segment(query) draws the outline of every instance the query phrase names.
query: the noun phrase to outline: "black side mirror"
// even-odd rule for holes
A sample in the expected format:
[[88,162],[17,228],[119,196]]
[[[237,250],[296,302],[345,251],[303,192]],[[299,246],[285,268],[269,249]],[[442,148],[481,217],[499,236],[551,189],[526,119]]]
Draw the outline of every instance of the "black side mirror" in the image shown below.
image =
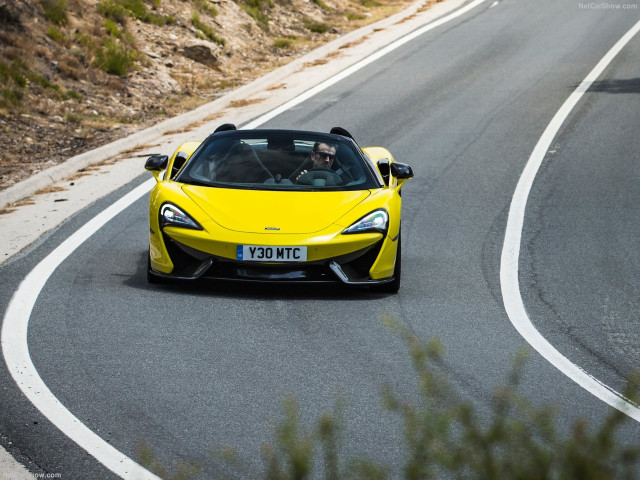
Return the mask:
[[395,162],[390,165],[390,172],[395,178],[400,179],[409,179],[413,177],[413,173],[412,168],[408,165],[401,163]]
[[145,164],[145,169],[151,171],[161,171],[167,168],[168,160],[169,156],[165,155],[151,155],[147,160]]
[[172,180],[184,165],[186,162],[187,158],[187,154],[183,152],[178,152],[173,162],[172,167],[171,177],[170,177]]
[[382,177],[384,181],[385,185],[389,186],[390,164],[389,159],[387,158],[381,158],[377,163],[378,168]]

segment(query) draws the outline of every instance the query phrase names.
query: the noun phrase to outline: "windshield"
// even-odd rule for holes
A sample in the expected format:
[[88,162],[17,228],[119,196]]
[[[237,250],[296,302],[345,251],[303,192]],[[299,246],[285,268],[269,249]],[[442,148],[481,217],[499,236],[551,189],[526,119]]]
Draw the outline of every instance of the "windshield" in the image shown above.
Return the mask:
[[299,190],[360,190],[380,187],[355,144],[351,140],[335,135],[316,134],[307,132],[255,131],[247,130],[211,135],[198,149],[177,177],[176,181],[191,184],[235,188]]

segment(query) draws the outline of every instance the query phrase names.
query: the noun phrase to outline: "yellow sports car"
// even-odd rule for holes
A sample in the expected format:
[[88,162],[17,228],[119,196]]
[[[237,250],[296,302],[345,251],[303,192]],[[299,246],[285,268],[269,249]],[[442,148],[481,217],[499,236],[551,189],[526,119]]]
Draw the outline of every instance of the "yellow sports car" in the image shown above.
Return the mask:
[[348,285],[369,286],[380,291],[395,292],[400,288],[401,266],[401,186],[414,174],[409,166],[396,162],[388,150],[380,147],[360,148],[348,132],[338,126],[328,133],[288,130],[238,130],[232,124],[224,124],[203,142],[188,142],[180,146],[172,156],[154,155],[147,160],[145,168],[155,175],[157,183],[151,192],[149,208],[150,238],[148,279],[152,284],[166,278],[183,279],[209,278],[277,282],[340,282]]

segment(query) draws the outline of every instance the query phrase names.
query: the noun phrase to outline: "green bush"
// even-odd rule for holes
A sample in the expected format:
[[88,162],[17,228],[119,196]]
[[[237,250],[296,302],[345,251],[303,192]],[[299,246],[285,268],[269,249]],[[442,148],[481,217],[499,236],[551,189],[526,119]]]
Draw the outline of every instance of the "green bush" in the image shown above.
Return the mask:
[[111,19],[107,18],[105,18],[103,24],[104,27],[106,31],[109,35],[114,37],[116,38],[120,38],[122,34],[118,26],[118,23]]
[[160,26],[176,22],[175,17],[158,15],[148,11],[146,5],[140,0],[102,0],[98,5],[98,10],[101,15],[122,25],[125,25],[127,18],[132,18],[140,20],[144,22]]
[[66,5],[66,0],[39,0],[44,10],[44,14],[46,19],[52,23],[59,25],[65,25],[68,21],[66,13],[67,3]]
[[285,37],[281,37],[283,38],[278,38],[274,40],[274,47],[281,49],[290,49],[294,46],[295,40],[296,39]]
[[193,11],[191,20],[193,25],[204,34],[205,37],[218,44],[224,46],[226,42],[224,39],[216,35],[212,28],[202,22],[197,12]]
[[67,90],[67,91],[64,96],[65,100],[66,99],[83,100],[83,96],[81,93],[77,92],[74,90]]
[[330,7],[322,0],[312,0],[314,4],[319,5],[317,6],[324,10],[330,10]]
[[103,39],[103,46],[97,50],[94,65],[107,73],[121,76],[125,76],[132,68],[137,57],[137,53],[134,49],[129,48],[120,41],[116,39],[108,38]]
[[4,107],[4,108],[17,106],[24,100],[25,94],[23,89],[18,88],[14,87],[15,88],[4,88],[0,90],[0,107]]
[[249,14],[258,24],[261,28],[268,29],[269,20],[269,16],[264,11],[265,9],[269,9],[273,8],[274,4],[271,0],[243,0],[243,3],[239,5],[243,10]]
[[209,1],[211,0],[196,0],[196,7],[197,7],[199,11],[204,12],[213,17],[217,16],[219,12],[218,11],[216,7]]
[[19,63],[15,61],[8,65],[1,61],[0,62],[0,81],[3,85],[7,85],[12,82],[18,87],[22,88],[27,85],[27,79],[23,73],[24,66]]
[[[402,468],[402,477],[407,480],[450,478],[488,480],[534,480],[541,479],[583,480],[636,479],[640,460],[640,445],[622,445],[616,437],[628,417],[614,408],[597,428],[591,430],[584,420],[576,420],[568,433],[560,434],[556,431],[557,409],[552,406],[535,406],[518,391],[529,352],[524,350],[517,354],[505,385],[495,388],[490,405],[481,412],[451,384],[446,374],[447,368],[443,361],[443,345],[436,340],[422,340],[392,318],[384,320],[405,342],[416,377],[417,401],[403,400],[390,386],[382,386],[381,395],[383,404],[403,425],[405,459]],[[315,459],[321,462],[325,480],[375,480],[390,479],[392,469],[380,459],[373,460],[363,457],[344,460],[342,456],[344,403],[338,402],[332,412],[320,415],[311,429],[301,427],[299,410],[294,397],[287,397],[283,405],[283,419],[276,423],[273,441],[262,445],[263,478],[270,480],[301,480],[320,477],[313,469]],[[234,449],[228,448],[216,455],[232,470],[243,470],[248,463],[239,459]],[[141,463],[155,473],[166,472],[150,450],[140,450]],[[639,376],[633,373],[624,394],[629,401],[638,403]],[[184,463],[183,470],[196,474],[195,465],[190,471]]]
[[46,30],[46,34],[57,43],[62,45],[66,45],[70,42],[67,38],[59,29],[54,26],[49,26]]
[[[528,353],[522,352],[517,355],[506,385],[495,389],[489,415],[482,414],[452,386],[444,373],[443,346],[435,340],[423,341],[392,319],[387,323],[402,337],[407,347],[416,375],[419,401],[413,403],[403,400],[388,386],[382,389],[383,404],[403,423],[406,458],[402,476],[408,480],[419,480],[433,478],[496,479],[538,479],[595,480],[621,478],[636,479],[640,457],[640,445],[624,446],[617,442],[616,435],[627,417],[618,410],[612,410],[599,427],[591,430],[583,419],[576,421],[568,435],[559,435],[556,430],[557,410],[550,406],[536,407],[518,391]],[[275,429],[275,446],[268,444],[263,448],[264,478],[273,479],[312,478],[311,466],[318,444],[320,457],[324,459],[325,479],[384,479],[390,476],[390,467],[365,458],[350,460],[340,467],[341,422],[336,412],[325,414],[318,418],[314,431],[303,431],[299,426],[299,413],[294,400],[286,399],[284,406],[284,418]],[[634,374],[624,395],[632,401],[638,400],[638,377]]]
[[323,23],[318,22],[314,22],[307,19],[303,19],[305,25],[308,30],[314,33],[319,33],[321,34],[326,33],[331,30],[331,27]]

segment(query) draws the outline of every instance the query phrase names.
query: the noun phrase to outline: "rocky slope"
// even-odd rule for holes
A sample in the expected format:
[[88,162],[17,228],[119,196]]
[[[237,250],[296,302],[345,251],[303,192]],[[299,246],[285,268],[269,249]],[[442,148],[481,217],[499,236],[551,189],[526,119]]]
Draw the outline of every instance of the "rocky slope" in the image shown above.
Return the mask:
[[[283,64],[315,47],[351,30],[378,20],[412,4],[416,0],[0,0],[0,187],[4,189],[37,172],[124,135],[198,106]],[[424,0],[425,8],[434,0]]]

